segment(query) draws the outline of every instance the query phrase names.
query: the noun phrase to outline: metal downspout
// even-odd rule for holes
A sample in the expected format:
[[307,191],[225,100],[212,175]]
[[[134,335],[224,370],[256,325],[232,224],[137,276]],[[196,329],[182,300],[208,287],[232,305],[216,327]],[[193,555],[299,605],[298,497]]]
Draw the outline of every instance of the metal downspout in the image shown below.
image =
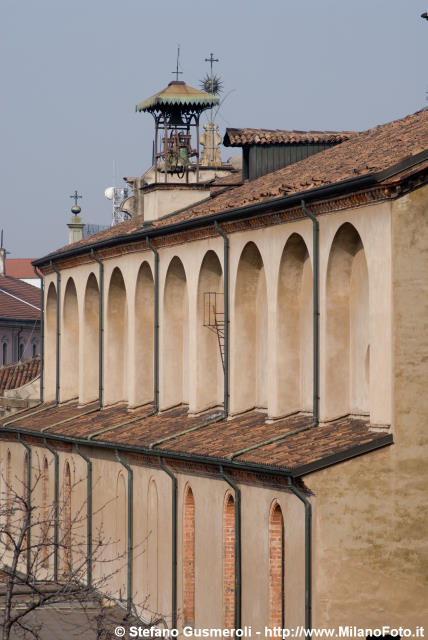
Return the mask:
[[241,618],[242,596],[241,565],[241,493],[239,488],[231,478],[225,473],[222,464],[219,468],[222,478],[233,488],[235,499],[235,613],[235,619],[234,621],[235,629],[241,629]]
[[61,276],[59,272],[54,265],[52,260],[50,260],[50,265],[52,269],[57,275],[57,315],[56,348],[56,405],[60,404],[59,403],[60,391],[60,337],[61,333],[60,322],[60,294]]
[[128,478],[127,525],[128,532],[127,533],[127,613],[131,613],[132,607],[133,566],[133,472],[130,466],[120,458],[117,447],[115,449],[115,456],[117,461],[127,470]]
[[171,584],[172,592],[172,613],[171,628],[175,630],[177,623],[177,480],[171,470],[164,466],[161,456],[158,456],[159,467],[171,478],[172,484],[172,586]]
[[313,420],[314,426],[318,426],[319,422],[319,223],[316,217],[306,208],[304,200],[301,200],[301,207],[306,216],[310,218],[313,224]]
[[92,461],[80,450],[79,445],[75,442],[75,452],[86,462],[87,468],[87,585],[89,588],[92,584]]
[[222,237],[224,241],[224,272],[223,276],[224,284],[224,409],[225,417],[227,417],[229,413],[229,356],[230,352],[229,329],[230,320],[229,315],[229,240],[227,236],[218,225],[216,220],[214,224],[216,230]]
[[40,351],[40,402],[43,403],[44,393],[44,280],[42,275],[38,273],[37,267],[32,267],[36,275],[40,279],[41,291],[40,321],[41,336]]
[[147,235],[146,240],[147,245],[154,255],[154,412],[159,413],[159,254],[157,249],[152,245],[148,236]]
[[54,564],[54,581],[57,582],[58,578],[58,556],[59,534],[59,459],[58,454],[47,442],[46,438],[44,438],[44,445],[49,452],[54,456],[54,556],[53,560]]
[[27,577],[30,577],[31,567],[31,508],[32,510],[31,501],[31,466],[32,468],[31,447],[22,440],[21,434],[18,434],[18,441],[23,445],[27,452],[27,477],[26,481],[27,485],[26,489],[27,515],[26,519],[27,523],[26,530],[26,569]]
[[312,626],[312,558],[311,554],[312,540],[311,531],[312,509],[311,503],[301,491],[295,487],[291,478],[289,476],[288,481],[288,488],[304,503],[305,509],[305,625],[306,629],[310,629]]
[[92,247],[91,252],[92,257],[99,265],[99,406],[101,410],[103,407],[103,348],[104,326],[104,317],[103,313],[104,307],[104,266],[101,260],[96,255]]

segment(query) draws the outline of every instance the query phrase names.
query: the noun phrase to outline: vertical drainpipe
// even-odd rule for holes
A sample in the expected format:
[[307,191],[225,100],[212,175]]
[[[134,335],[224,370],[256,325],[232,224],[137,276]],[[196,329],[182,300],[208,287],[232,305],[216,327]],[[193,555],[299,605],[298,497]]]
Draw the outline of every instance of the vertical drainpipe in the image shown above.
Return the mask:
[[158,460],[160,468],[171,478],[172,484],[172,562],[172,583],[171,587],[172,595],[172,615],[171,628],[175,629],[177,625],[177,479],[174,475],[171,470],[165,467],[160,456],[159,455]]
[[[317,427],[319,423],[319,223],[316,217],[306,208],[304,200],[301,200],[301,207],[304,214],[312,221],[313,231],[313,421],[311,426]],[[291,479],[292,478],[288,478],[288,487],[296,496],[300,500],[304,503],[305,511],[305,624],[306,628],[311,628],[312,610],[312,558],[311,554],[312,538],[312,510],[311,503],[301,491],[295,487]]]
[[241,496],[240,489],[232,479],[225,473],[222,464],[219,468],[222,478],[233,488],[235,499],[235,609],[234,613],[235,619],[234,621],[235,629],[241,629],[242,592],[241,569]]
[[41,295],[40,316],[41,344],[40,342],[40,402],[43,403],[44,395],[44,280],[42,275],[38,273],[37,268],[33,267],[34,271],[36,275],[40,280]]
[[93,247],[90,252],[92,257],[99,265],[99,406],[101,410],[103,407],[103,351],[104,345],[103,343],[104,331],[104,266],[101,260],[96,256]]
[[229,314],[229,240],[227,236],[218,225],[216,220],[214,224],[216,231],[223,237],[224,243],[224,276],[223,274],[224,282],[224,413],[227,418],[229,412],[229,358],[230,351],[229,328],[230,323]]
[[127,614],[131,613],[132,607],[133,570],[133,472],[130,466],[123,460],[120,457],[117,449],[115,449],[115,456],[117,461],[127,470],[128,478],[128,489],[127,512],[127,530],[128,528],[127,537]]
[[152,245],[148,236],[147,235],[146,240],[147,245],[154,255],[154,412],[158,414],[159,408],[159,254],[157,249]]
[[53,559],[54,565],[54,581],[57,582],[58,578],[58,557],[59,535],[59,459],[58,454],[47,442],[46,438],[44,438],[44,446],[54,457],[54,555]]
[[310,629],[312,626],[312,564],[311,549],[312,545],[311,528],[312,512],[311,503],[303,493],[298,489],[294,485],[290,476],[288,479],[288,488],[304,503],[305,511],[305,625],[306,629]]
[[50,260],[50,265],[52,269],[57,275],[57,321],[56,344],[56,405],[60,404],[59,403],[60,391],[60,337],[61,333],[60,322],[60,293],[61,277],[59,272],[54,265],[52,260]]
[[86,462],[87,470],[87,585],[89,588],[92,584],[92,461],[80,450],[79,445],[75,442],[75,452]]
[[307,209],[302,199],[301,206],[303,211],[306,216],[310,218],[313,224],[313,426],[318,426],[319,422],[319,224],[317,218]]
[[27,512],[26,547],[26,573],[28,578],[30,576],[31,568],[31,496],[32,487],[31,486],[31,469],[32,465],[31,454],[31,450],[30,446],[23,441],[20,433],[18,433],[18,441],[23,445],[27,452],[27,493],[26,497],[27,505]]

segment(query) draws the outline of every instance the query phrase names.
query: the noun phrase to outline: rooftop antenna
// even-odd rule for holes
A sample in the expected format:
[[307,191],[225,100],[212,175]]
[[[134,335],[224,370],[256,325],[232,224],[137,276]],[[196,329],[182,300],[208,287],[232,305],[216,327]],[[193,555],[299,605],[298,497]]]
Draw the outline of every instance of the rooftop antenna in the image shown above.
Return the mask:
[[177,48],[177,55],[176,70],[170,73],[176,74],[176,78],[175,81],[178,81],[178,78],[179,74],[183,74],[183,72],[181,71],[179,71],[179,64],[180,50],[180,46],[178,43]]

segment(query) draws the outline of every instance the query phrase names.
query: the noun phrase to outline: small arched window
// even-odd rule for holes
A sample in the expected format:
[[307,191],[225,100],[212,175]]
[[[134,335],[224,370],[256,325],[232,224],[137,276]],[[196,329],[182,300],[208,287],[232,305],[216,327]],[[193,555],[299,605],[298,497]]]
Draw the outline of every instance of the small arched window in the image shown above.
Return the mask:
[[275,501],[271,508],[269,522],[269,603],[270,607],[269,616],[269,624],[270,628],[279,627],[284,628],[284,525],[282,511],[280,505]]
[[71,571],[72,556],[71,558],[71,536],[72,534],[71,529],[72,525],[71,518],[71,476],[69,463],[67,462],[65,466],[64,478],[63,501],[63,510],[64,532],[63,538],[64,556],[63,570],[65,575],[69,574]]
[[185,490],[183,517],[183,613],[183,620],[185,625],[193,626],[195,621],[195,506],[193,493],[189,484]]
[[32,357],[35,357],[37,354],[38,346],[36,341],[35,340],[32,344]]
[[11,467],[11,453],[8,449],[7,455],[6,470],[6,489],[5,493],[6,503],[6,532],[6,548],[10,548],[11,523],[12,507]]
[[43,566],[47,566],[49,555],[49,541],[48,537],[49,533],[49,508],[48,504],[49,488],[49,472],[47,459],[44,457],[42,476],[42,515],[41,513],[42,520],[41,527],[42,549],[42,560]]
[[234,628],[235,624],[235,528],[235,504],[233,496],[228,492],[225,497],[223,516],[223,595],[224,617],[224,627],[228,629]]
[[20,342],[19,344],[18,351],[18,358],[20,361],[23,357],[24,353],[24,342]]
[[2,344],[2,364],[5,365],[7,364],[8,358],[8,345],[6,341],[3,341]]

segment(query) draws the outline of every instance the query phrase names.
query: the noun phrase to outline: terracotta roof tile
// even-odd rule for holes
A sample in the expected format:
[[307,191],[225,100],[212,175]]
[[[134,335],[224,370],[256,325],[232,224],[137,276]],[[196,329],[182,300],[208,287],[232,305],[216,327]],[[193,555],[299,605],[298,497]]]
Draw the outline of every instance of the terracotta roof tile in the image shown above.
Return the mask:
[[0,318],[17,319],[39,320],[40,316],[40,298],[41,294],[39,289],[16,278],[9,276],[0,276]]
[[34,258],[7,258],[5,268],[6,275],[16,278],[34,279],[38,276],[36,276],[31,263]]
[[223,142],[224,146],[229,147],[259,144],[298,144],[321,143],[339,143],[349,139],[349,138],[358,134],[354,131],[307,131],[285,130],[279,130],[243,128],[239,129],[235,128],[227,128]]
[[[154,222],[153,227],[162,227],[179,222],[225,211],[230,209],[300,193],[314,188],[373,173],[386,169],[409,157],[428,149],[428,110],[424,109],[397,121],[382,125],[356,135],[338,145],[240,186],[213,194],[210,199]],[[72,248],[83,247],[121,235],[130,236],[141,229],[144,221],[142,214],[106,230],[54,252],[50,256],[57,255]]]
[[[108,407],[100,411],[95,403],[79,408],[76,401],[58,406],[47,405],[35,413],[31,410],[20,415],[18,420],[9,421],[10,426],[35,431],[46,430],[50,433],[73,438],[87,439],[90,435],[93,440],[145,449],[154,444],[154,453],[162,451],[164,455],[184,453],[216,460],[227,460],[235,453],[235,460],[293,470],[303,470],[307,472],[324,461],[328,464],[338,459],[344,459],[392,443],[392,436],[384,433],[371,431],[369,421],[348,417],[294,434],[297,429],[311,425],[311,416],[299,414],[269,423],[262,412],[251,411],[228,420],[208,423],[219,417],[218,412],[212,411],[196,416],[187,416],[187,407],[182,406],[148,417],[153,406],[147,405],[130,412],[124,404]],[[266,441],[288,433],[289,437],[261,446]],[[245,453],[238,453],[251,446],[257,447]]]
[[35,357],[30,359],[0,367],[0,395],[6,390],[18,388],[29,382],[40,375],[40,357]]

